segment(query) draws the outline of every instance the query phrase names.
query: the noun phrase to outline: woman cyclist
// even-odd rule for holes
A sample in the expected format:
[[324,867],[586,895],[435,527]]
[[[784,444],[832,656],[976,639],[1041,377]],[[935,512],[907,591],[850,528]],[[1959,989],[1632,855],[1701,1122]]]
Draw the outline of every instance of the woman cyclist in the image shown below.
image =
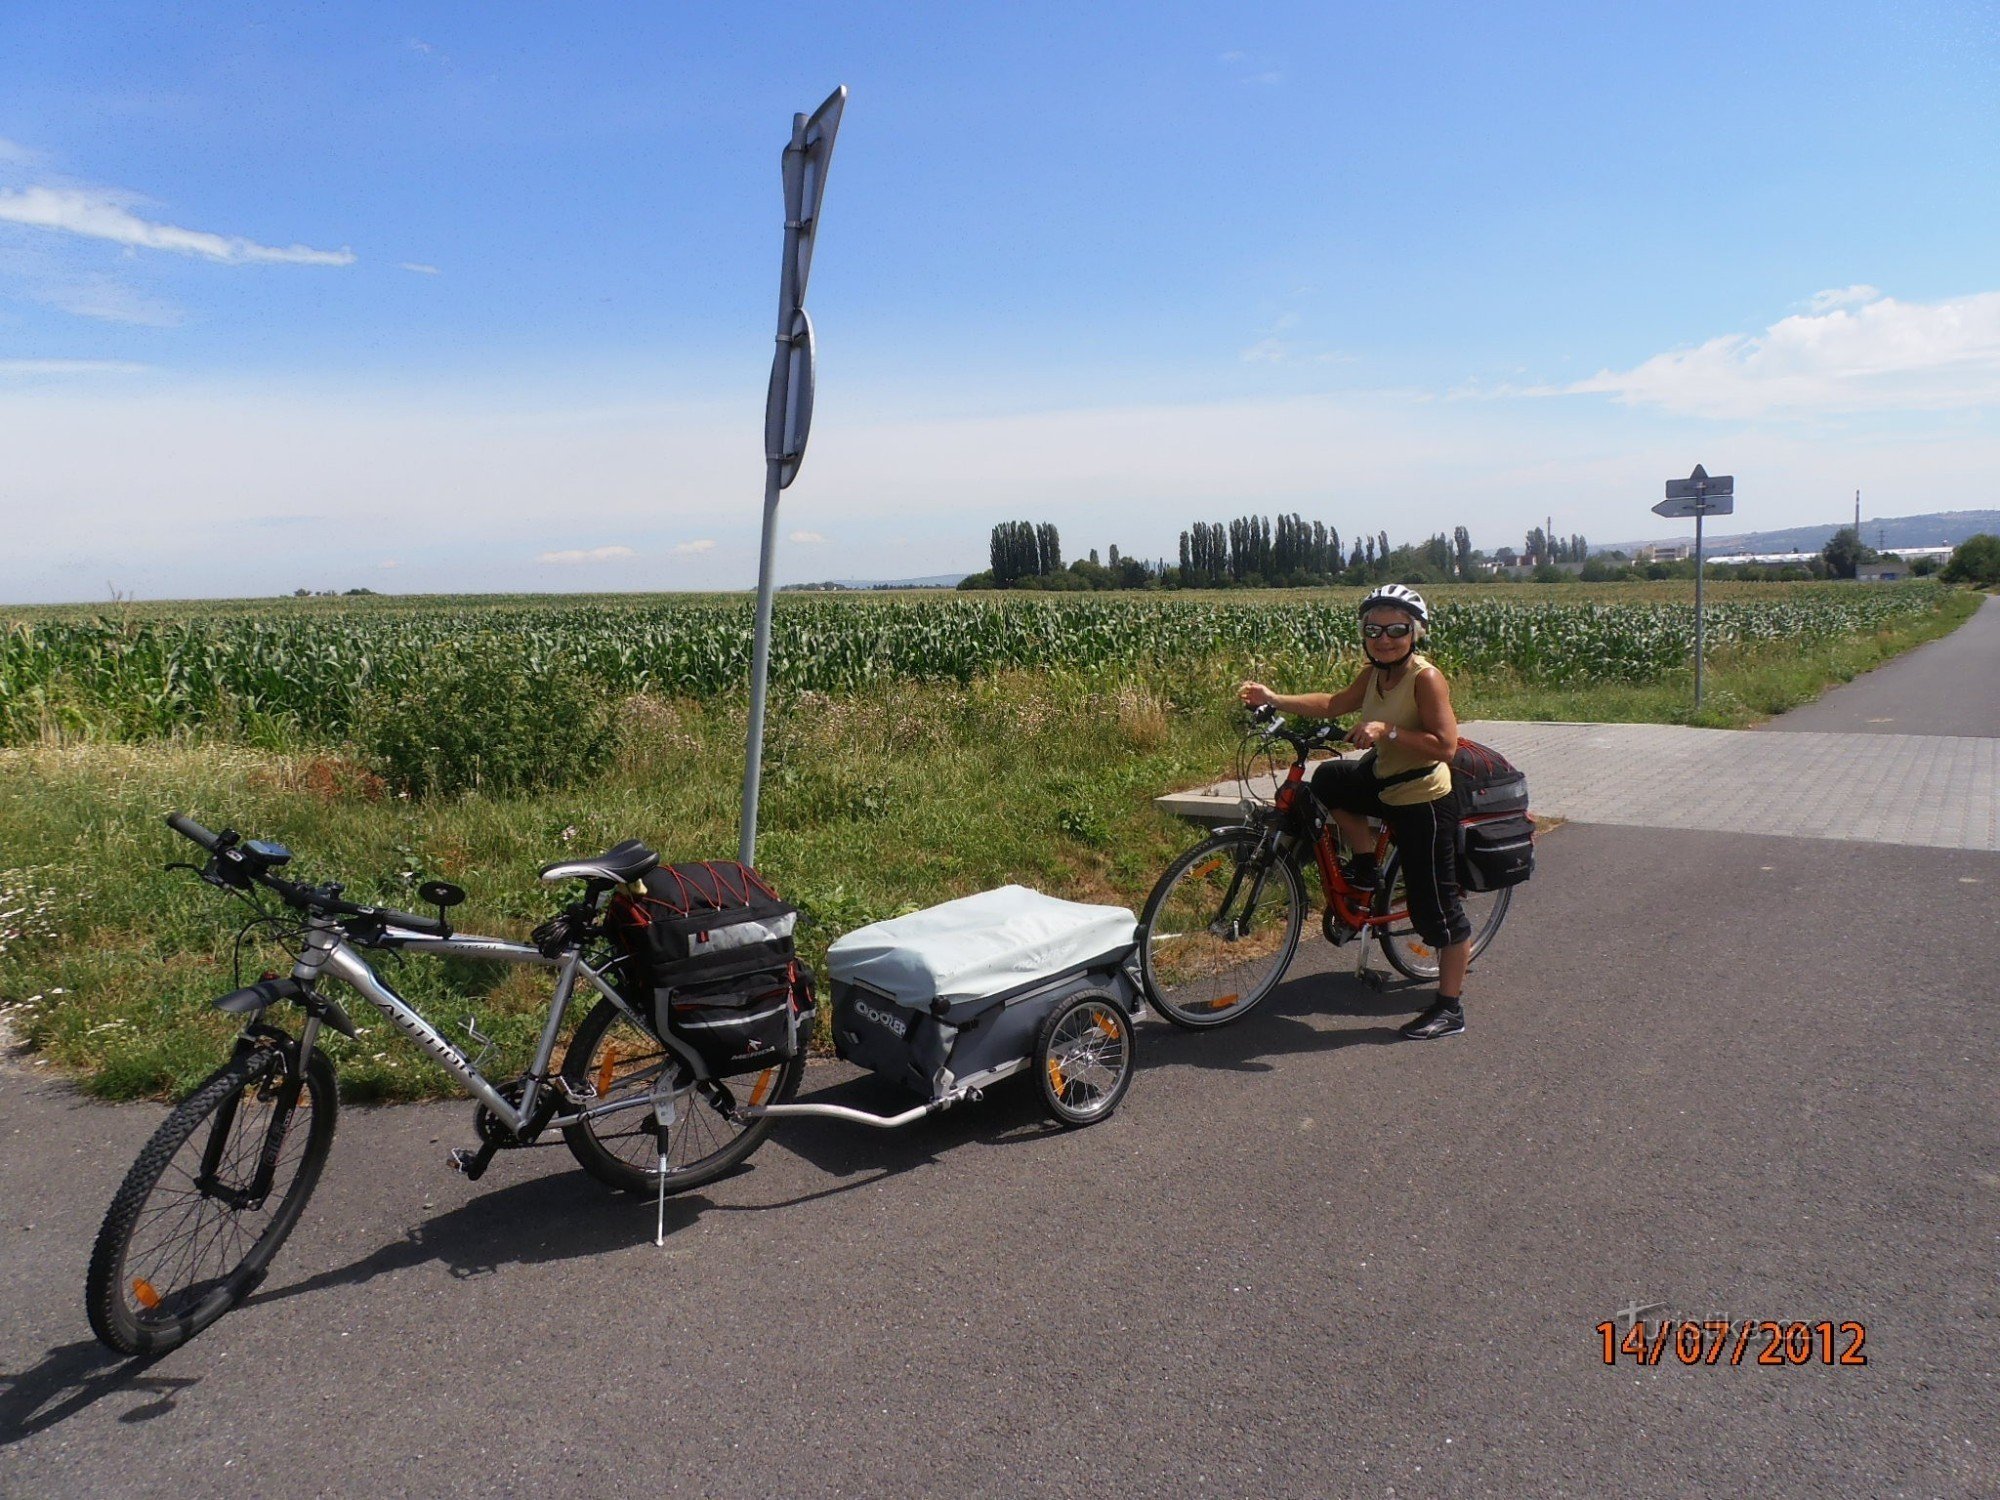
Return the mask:
[[1456,870],[1456,823],[1449,761],[1458,746],[1458,727],[1445,677],[1417,649],[1428,631],[1428,608],[1418,592],[1397,583],[1374,589],[1359,605],[1364,652],[1371,664],[1339,692],[1280,695],[1255,680],[1241,684],[1238,697],[1249,707],[1269,705],[1281,712],[1323,718],[1361,714],[1348,739],[1374,754],[1357,761],[1329,761],[1314,774],[1313,787],[1355,855],[1344,868],[1351,882],[1368,889],[1375,884],[1374,834],[1366,820],[1379,817],[1390,826],[1401,854],[1411,920],[1419,936],[1439,950],[1439,989],[1434,1003],[1400,1030],[1409,1039],[1435,1039],[1463,1032],[1462,989],[1469,961],[1471,929],[1461,903]]

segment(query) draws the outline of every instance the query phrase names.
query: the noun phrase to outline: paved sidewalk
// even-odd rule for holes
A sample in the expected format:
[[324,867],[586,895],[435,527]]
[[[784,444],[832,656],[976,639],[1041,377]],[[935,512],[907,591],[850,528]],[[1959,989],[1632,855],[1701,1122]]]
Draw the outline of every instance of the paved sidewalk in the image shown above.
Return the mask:
[[[2000,851],[2000,739],[1958,736],[1799,732],[1784,735],[1663,725],[1481,721],[1462,725],[1464,735],[1492,746],[1527,771],[1536,814],[1609,825],[1778,835],[1941,848]],[[1243,806],[1234,781],[1155,800],[1163,810],[1206,823],[1234,821]]]
[[1493,746],[1528,772],[1535,811],[1577,821],[1629,826],[1750,833],[1973,850],[2000,850],[2000,740],[1974,737],[1801,732],[1782,735],[1645,724],[1576,724],[1488,721],[1464,726],[1470,737]]

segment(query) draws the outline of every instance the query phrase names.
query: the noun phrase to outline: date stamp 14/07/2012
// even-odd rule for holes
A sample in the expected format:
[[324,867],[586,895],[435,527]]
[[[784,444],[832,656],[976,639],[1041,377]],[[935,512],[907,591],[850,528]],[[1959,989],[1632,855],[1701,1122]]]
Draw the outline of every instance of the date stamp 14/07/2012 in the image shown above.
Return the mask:
[[1820,1321],[1717,1318],[1693,1319],[1660,1318],[1656,1323],[1638,1317],[1629,1323],[1608,1320],[1597,1324],[1602,1364],[1615,1365],[1622,1359],[1638,1365],[1714,1365],[1799,1366],[1817,1363],[1832,1366],[1866,1366],[1866,1326],[1858,1321]]

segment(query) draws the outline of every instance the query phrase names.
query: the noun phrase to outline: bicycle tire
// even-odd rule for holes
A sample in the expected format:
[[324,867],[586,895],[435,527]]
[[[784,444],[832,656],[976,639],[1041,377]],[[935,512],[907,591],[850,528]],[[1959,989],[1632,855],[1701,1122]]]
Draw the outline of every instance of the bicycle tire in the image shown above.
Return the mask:
[[[1212,1029],[1238,1021],[1275,990],[1296,953],[1304,921],[1305,901],[1299,872],[1286,856],[1270,855],[1259,885],[1252,859],[1263,841],[1255,831],[1215,834],[1170,863],[1144,904],[1138,934],[1141,974],[1148,1000],[1170,1023],[1192,1030]],[[1276,892],[1275,922],[1259,922],[1259,912]],[[1251,898],[1247,914],[1228,909],[1246,894]],[[1238,945],[1248,942],[1241,958],[1234,957]]]
[[[564,1056],[561,1074],[574,1090],[595,1089],[592,1106],[640,1095],[651,1098],[655,1080],[669,1066],[677,1072],[677,1090],[687,1089],[679,1103],[679,1118],[668,1128],[666,1193],[678,1193],[709,1183],[742,1164],[777,1123],[768,1117],[737,1125],[727,1114],[740,1103],[786,1103],[796,1094],[804,1073],[805,1051],[760,1072],[696,1084],[686,1063],[607,1000],[600,1000],[578,1027]],[[660,1191],[660,1140],[653,1110],[641,1107],[562,1127],[566,1144],[586,1172],[613,1189],[651,1196]]]
[[[1417,934],[1406,916],[1401,922],[1377,926],[1375,933],[1386,959],[1400,974],[1419,982],[1435,981],[1440,973],[1439,953]],[[1468,962],[1476,961],[1491,943],[1505,919],[1513,893],[1511,887],[1489,892],[1462,891],[1461,899],[1472,927],[1472,944]],[[1382,869],[1372,909],[1379,916],[1398,905],[1402,873],[1401,850],[1392,851]]]
[[[86,1306],[92,1330],[103,1343],[122,1354],[154,1356],[175,1348],[211,1325],[253,1290],[303,1212],[330,1151],[338,1110],[337,1083],[331,1063],[315,1048],[305,1064],[296,1104],[273,1141],[285,1071],[279,1050],[290,1041],[272,1028],[260,1028],[260,1035],[282,1038],[273,1048],[242,1049],[178,1105],[143,1147],[110,1205],[96,1238],[86,1282]],[[254,1190],[257,1167],[267,1144],[276,1153],[270,1189],[259,1199],[231,1202]]]
[[1084,989],[1053,1007],[1038,1028],[1033,1059],[1044,1109],[1056,1123],[1067,1129],[1081,1128],[1107,1118],[1115,1110],[1132,1082],[1134,1059],[1133,1026],[1124,1011],[1105,992]]

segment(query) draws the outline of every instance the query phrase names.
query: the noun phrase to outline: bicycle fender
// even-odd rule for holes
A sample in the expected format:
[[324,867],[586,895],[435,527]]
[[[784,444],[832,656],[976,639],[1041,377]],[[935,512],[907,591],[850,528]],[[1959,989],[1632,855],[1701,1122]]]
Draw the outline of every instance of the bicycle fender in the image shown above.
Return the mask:
[[265,980],[231,992],[212,1001],[213,1007],[232,1014],[256,1015],[273,1004],[285,1000],[299,1000],[310,1013],[319,1016],[324,1023],[353,1040],[359,1035],[356,1028],[337,1002],[312,994],[297,979],[288,978]]
[[298,999],[304,992],[303,986],[295,979],[285,978],[261,981],[219,997],[212,1002],[214,1008],[233,1014],[252,1016],[278,1001]]

